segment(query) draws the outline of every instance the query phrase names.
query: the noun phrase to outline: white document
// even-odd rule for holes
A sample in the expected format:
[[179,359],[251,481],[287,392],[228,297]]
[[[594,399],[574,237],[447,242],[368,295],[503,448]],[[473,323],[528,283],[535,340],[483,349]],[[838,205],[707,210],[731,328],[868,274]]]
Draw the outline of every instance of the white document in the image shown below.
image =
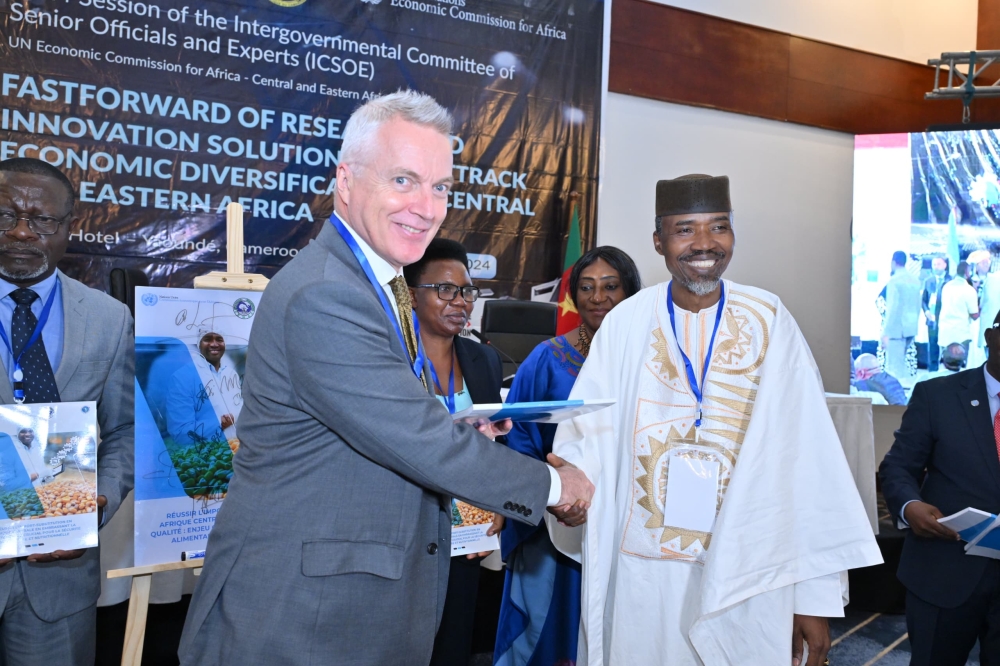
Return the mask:
[[721,464],[716,460],[706,460],[689,452],[681,452],[670,456],[663,520],[664,525],[688,530],[711,533],[715,522]]
[[991,521],[995,518],[992,514],[970,507],[949,516],[938,519],[938,522],[958,533],[965,541],[970,541],[989,525],[987,521]]

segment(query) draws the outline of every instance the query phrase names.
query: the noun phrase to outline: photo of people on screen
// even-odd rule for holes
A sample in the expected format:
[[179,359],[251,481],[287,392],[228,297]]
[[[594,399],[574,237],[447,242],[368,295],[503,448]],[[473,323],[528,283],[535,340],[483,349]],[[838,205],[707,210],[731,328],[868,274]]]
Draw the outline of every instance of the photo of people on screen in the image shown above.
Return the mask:
[[196,348],[191,351],[193,365],[186,365],[174,372],[170,379],[166,405],[166,416],[168,432],[176,444],[185,445],[221,440],[229,443],[231,449],[235,451],[239,444],[235,426],[242,403],[241,387],[242,377],[235,366],[226,355],[226,340],[218,331],[200,330]]
[[990,157],[1000,154],[1000,130],[976,130],[901,135],[906,141],[861,136],[856,143],[855,200],[853,234],[851,329],[852,364],[851,392],[871,396],[874,404],[906,404],[916,383],[982,365],[986,360],[985,332],[1000,309],[1000,168]]
[[52,481],[53,477],[51,468],[45,463],[44,456],[45,445],[37,440],[35,431],[31,428],[26,427],[20,429],[17,434],[18,443],[15,447],[33,485],[38,486]]

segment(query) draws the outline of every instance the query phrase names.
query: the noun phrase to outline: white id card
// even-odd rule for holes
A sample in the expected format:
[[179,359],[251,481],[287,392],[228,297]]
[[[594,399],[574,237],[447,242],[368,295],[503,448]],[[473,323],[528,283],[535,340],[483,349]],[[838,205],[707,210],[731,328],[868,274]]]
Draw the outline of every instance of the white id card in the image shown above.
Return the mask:
[[711,533],[715,522],[721,464],[716,460],[705,460],[688,452],[680,452],[670,455],[664,509],[664,525],[688,530]]

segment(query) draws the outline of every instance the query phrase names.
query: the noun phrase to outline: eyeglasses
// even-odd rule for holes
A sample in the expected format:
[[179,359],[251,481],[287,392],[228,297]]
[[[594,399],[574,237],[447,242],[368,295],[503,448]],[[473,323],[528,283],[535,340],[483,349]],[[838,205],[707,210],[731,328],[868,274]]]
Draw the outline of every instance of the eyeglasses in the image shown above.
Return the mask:
[[10,211],[0,211],[0,232],[6,232],[14,229],[17,225],[18,220],[24,219],[32,232],[39,235],[50,235],[57,232],[61,223],[70,215],[72,211],[61,217],[55,217],[40,215],[18,215]]
[[469,303],[474,303],[479,297],[481,290],[475,286],[470,286],[460,287],[454,284],[446,283],[441,283],[437,284],[428,284],[416,285],[415,288],[435,288],[440,299],[444,301],[453,301],[457,295],[461,293],[463,300]]

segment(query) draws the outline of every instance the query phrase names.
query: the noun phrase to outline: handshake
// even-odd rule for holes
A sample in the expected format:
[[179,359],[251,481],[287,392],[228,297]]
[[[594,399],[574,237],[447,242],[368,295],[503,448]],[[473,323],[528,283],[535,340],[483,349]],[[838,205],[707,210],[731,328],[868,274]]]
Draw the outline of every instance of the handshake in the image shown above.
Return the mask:
[[558,504],[547,509],[555,516],[561,524],[572,527],[579,526],[586,522],[586,515],[596,488],[582,471],[554,454],[550,453],[547,457],[547,461],[558,473],[562,483],[561,494]]

